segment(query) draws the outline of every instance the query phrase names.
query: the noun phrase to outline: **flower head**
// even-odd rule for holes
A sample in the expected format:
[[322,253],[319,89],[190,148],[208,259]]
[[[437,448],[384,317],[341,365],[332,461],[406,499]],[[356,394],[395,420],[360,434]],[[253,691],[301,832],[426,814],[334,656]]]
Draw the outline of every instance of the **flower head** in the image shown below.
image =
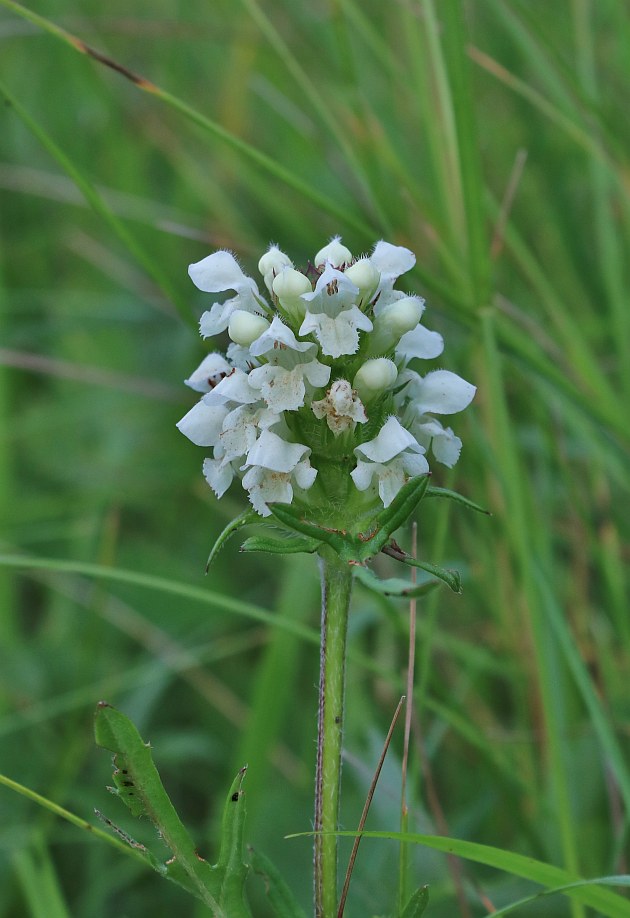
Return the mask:
[[[353,505],[349,515],[389,506],[408,479],[428,473],[427,452],[449,467],[458,460],[462,441],[434,416],[461,412],[471,401],[476,388],[448,370],[433,370],[422,375],[409,365],[411,361],[433,359],[443,352],[442,335],[423,326],[424,299],[395,288],[399,278],[414,267],[416,257],[409,249],[380,240],[370,254],[356,258],[336,236],[315,255],[307,269],[300,271],[275,244],[261,257],[258,266],[269,297],[262,297],[255,281],[245,274],[230,251],[217,251],[188,269],[198,289],[213,294],[228,293],[228,297],[213,303],[199,324],[204,338],[227,331],[231,340],[225,356],[216,351],[208,355],[185,382],[202,396],[177,425],[192,442],[211,450],[202,467],[207,481],[220,498],[235,478],[240,479],[256,512],[268,517],[271,503],[295,503],[326,519],[331,506]],[[312,488],[321,470],[321,484]]]

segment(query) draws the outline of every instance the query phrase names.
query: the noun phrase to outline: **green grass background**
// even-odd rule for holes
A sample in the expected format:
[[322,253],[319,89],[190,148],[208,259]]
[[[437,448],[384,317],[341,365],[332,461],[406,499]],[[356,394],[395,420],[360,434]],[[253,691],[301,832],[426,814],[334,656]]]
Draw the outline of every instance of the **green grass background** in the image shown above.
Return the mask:
[[[17,15],[3,2],[0,11],[0,78],[10,101],[0,113],[0,771],[91,821],[95,806],[125,830],[160,849],[149,826],[132,823],[107,791],[109,758],[92,743],[94,703],[104,697],[134,718],[203,854],[212,859],[224,794],[237,768],[248,761],[248,839],[275,860],[305,908],[310,903],[310,841],[283,836],[310,828],[316,718],[318,586],[314,559],[243,556],[231,543],[204,580],[204,561],[216,535],[245,504],[238,487],[218,503],[199,474],[203,455],[173,427],[195,399],[181,383],[205,353],[195,322],[210,300],[192,287],[185,268],[220,245],[235,251],[249,274],[271,240],[301,264],[337,232],[357,255],[382,237],[415,250],[419,267],[403,282],[427,298],[426,324],[444,333],[447,350],[436,363],[477,384],[477,400],[454,424],[465,445],[455,471],[434,467],[434,483],[456,488],[493,511],[490,519],[433,501],[424,504],[418,520],[421,557],[463,571],[464,595],[434,594],[419,606],[417,715],[410,784],[410,831],[446,834],[532,856],[586,878],[626,872],[628,850],[630,621],[628,614],[630,311],[628,300],[629,170],[627,108],[630,10],[620,1],[428,0],[258,0],[108,3],[39,0],[35,10],[171,94],[148,93]],[[0,787],[0,917],[195,915],[186,894],[8,790]],[[342,824],[354,828],[402,683],[407,650],[407,609],[357,587],[352,610]],[[515,876],[413,846],[411,883],[431,885],[430,918],[485,915],[540,888]],[[389,839],[362,842],[346,916],[391,915],[396,898],[398,845]],[[391,748],[367,826],[394,832],[399,826],[401,735]],[[81,574],[83,562],[159,576],[207,592],[206,600]],[[518,915],[585,918],[600,914],[572,899],[556,896],[517,909]],[[234,612],[234,599],[272,613],[274,624]],[[268,916],[262,884],[251,883],[255,916]],[[69,562],[32,567],[15,555]],[[314,641],[297,635],[285,621],[307,626]]]

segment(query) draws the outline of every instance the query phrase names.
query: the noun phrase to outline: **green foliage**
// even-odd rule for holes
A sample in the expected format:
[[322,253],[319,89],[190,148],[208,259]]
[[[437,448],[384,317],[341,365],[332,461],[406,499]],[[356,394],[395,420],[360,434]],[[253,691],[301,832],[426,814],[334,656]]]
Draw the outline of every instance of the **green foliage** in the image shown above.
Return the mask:
[[213,867],[199,856],[163,786],[152,759],[150,747],[143,742],[134,724],[126,717],[105,702],[100,702],[95,717],[95,736],[97,744],[114,753],[114,793],[119,796],[136,817],[146,816],[153,824],[173,856],[162,867],[158,867],[156,858],[150,857],[151,864],[167,877],[183,885],[209,907],[216,918],[245,918],[251,914],[244,900],[244,885],[248,869],[243,860],[243,834],[245,819],[245,804],[242,784],[246,769],[242,769],[232,783],[224,809],[220,838],[219,860]]
[[427,886],[423,886],[416,890],[406,905],[402,913],[401,918],[420,918],[424,914],[429,902],[429,890]]

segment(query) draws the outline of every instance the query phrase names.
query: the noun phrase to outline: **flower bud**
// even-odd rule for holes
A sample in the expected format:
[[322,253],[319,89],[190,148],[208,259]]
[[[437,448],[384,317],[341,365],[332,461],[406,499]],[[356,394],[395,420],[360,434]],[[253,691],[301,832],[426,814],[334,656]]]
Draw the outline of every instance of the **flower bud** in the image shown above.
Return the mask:
[[368,258],[364,258],[359,260],[346,269],[344,273],[359,289],[361,301],[365,302],[369,300],[376,290],[380,279],[380,274]]
[[419,297],[411,296],[395,300],[384,307],[374,321],[374,329],[369,341],[368,354],[374,354],[385,353],[395,348],[404,334],[416,328],[421,318],[425,302]]
[[321,267],[328,263],[338,268],[345,264],[349,264],[352,260],[352,254],[341,242],[339,237],[334,237],[329,244],[320,250],[316,255],[314,261],[316,267]]
[[260,273],[264,276],[273,271],[277,274],[286,267],[292,267],[292,263],[288,256],[284,253],[276,246],[271,246],[267,252],[263,255],[259,261],[258,266]]
[[269,328],[270,324],[265,318],[259,315],[242,310],[236,310],[231,315],[228,327],[228,332],[229,336],[233,342],[244,347],[248,347],[264,333]]
[[394,362],[385,358],[369,359],[362,365],[356,374],[353,383],[353,387],[365,403],[387,389],[395,382],[398,372]]
[[274,278],[272,286],[273,293],[277,296],[281,306],[295,318],[303,318],[306,311],[306,304],[301,298],[302,294],[312,292],[312,284],[304,274],[290,267],[286,267]]
[[274,278],[286,267],[292,267],[292,263],[288,256],[277,247],[272,245],[267,252],[260,259],[258,265],[259,271],[263,275],[265,284],[268,290],[272,293],[272,286]]

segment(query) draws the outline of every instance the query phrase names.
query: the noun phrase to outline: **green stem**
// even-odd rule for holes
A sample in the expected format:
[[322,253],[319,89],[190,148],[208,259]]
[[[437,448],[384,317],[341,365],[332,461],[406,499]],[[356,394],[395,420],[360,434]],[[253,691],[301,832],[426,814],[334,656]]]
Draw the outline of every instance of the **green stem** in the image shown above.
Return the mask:
[[337,911],[337,838],[334,833],[338,830],[344,702],[346,642],[348,614],[352,582],[352,575],[349,565],[341,560],[332,550],[326,548],[321,551],[322,612],[320,656],[320,671],[314,829],[316,833],[314,845],[314,893],[316,918],[335,918]]

